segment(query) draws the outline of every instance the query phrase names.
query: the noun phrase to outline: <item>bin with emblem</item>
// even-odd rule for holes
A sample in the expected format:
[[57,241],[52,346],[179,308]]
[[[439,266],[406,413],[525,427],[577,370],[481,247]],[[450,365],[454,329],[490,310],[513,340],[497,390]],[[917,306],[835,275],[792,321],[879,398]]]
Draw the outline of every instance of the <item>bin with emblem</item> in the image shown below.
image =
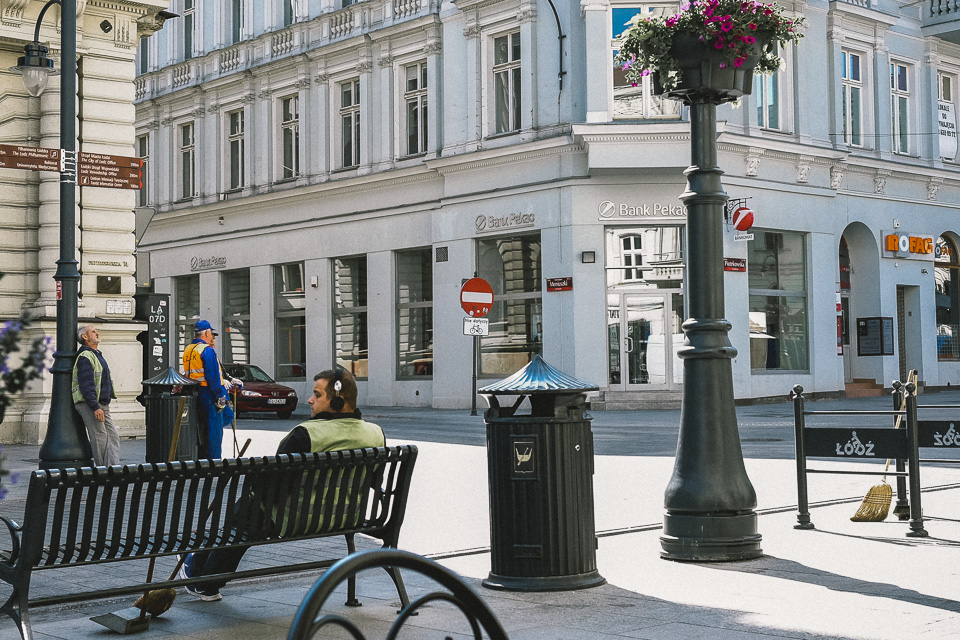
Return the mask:
[[478,389],[490,406],[485,413],[487,439],[491,540],[491,573],[481,584],[489,588],[520,591],[572,590],[596,586],[606,583],[597,570],[593,486],[594,460],[593,436],[586,404],[587,393],[598,391],[597,386],[579,380],[552,367],[537,354],[527,366],[505,380]]
[[178,411],[183,400],[183,409],[176,449],[173,456],[173,460],[196,460],[198,451],[197,403],[197,382],[185,377],[171,367],[164,372],[143,382],[146,419],[145,462],[164,462],[168,461],[177,423]]

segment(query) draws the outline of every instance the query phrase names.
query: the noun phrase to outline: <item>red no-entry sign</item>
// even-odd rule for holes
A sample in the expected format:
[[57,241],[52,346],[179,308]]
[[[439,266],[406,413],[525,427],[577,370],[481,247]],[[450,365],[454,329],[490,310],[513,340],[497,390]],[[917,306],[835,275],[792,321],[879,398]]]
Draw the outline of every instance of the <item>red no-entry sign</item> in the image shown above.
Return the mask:
[[460,298],[461,306],[468,315],[476,318],[483,317],[489,312],[494,300],[493,290],[490,284],[485,280],[481,278],[473,278],[464,283],[461,289]]

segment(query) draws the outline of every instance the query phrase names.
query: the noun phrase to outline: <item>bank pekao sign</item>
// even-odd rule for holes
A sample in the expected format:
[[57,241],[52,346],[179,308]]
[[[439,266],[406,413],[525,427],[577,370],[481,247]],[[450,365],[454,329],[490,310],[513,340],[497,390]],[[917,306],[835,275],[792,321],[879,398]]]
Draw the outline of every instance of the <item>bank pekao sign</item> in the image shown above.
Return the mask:
[[476,217],[475,224],[477,233],[495,232],[528,227],[533,227],[535,224],[535,213],[510,213],[501,215],[480,215]]
[[194,256],[190,262],[190,267],[191,271],[197,271],[221,269],[225,268],[227,263],[227,259],[224,255],[223,257],[215,256],[206,257]]
[[673,203],[619,203],[612,201],[604,201],[599,204],[598,210],[599,218],[606,220],[634,220],[641,218],[686,217],[685,205]]

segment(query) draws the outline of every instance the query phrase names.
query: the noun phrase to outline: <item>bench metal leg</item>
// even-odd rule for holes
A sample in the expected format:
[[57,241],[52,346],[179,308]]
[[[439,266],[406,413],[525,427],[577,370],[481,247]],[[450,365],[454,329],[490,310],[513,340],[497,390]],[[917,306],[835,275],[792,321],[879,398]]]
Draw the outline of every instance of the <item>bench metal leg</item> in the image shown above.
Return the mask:
[[[908,499],[906,478],[900,475],[897,479],[897,501],[893,513],[900,521],[907,521],[910,517],[910,507]],[[906,471],[905,461],[901,459],[896,459],[896,471],[902,473]]]
[[[355,607],[359,607],[363,605],[356,597],[356,574],[351,574],[347,581],[347,599],[344,606]],[[348,555],[352,555],[356,552],[355,545],[354,534],[347,534],[345,537],[348,549]]]
[[17,626],[21,636],[22,640],[32,640],[32,636],[30,624],[29,613],[28,590],[14,586],[13,592],[9,597],[4,605],[0,609],[0,613],[5,613],[12,619]]
[[[397,590],[401,603],[401,610],[409,605],[409,598],[398,567],[394,566],[384,566],[384,568],[393,581]],[[417,615],[417,613],[415,612],[410,615]]]
[[922,510],[918,439],[917,406],[913,383],[908,383],[907,388],[907,424],[909,448],[909,480],[910,516],[908,537],[926,537],[930,534],[924,529]]

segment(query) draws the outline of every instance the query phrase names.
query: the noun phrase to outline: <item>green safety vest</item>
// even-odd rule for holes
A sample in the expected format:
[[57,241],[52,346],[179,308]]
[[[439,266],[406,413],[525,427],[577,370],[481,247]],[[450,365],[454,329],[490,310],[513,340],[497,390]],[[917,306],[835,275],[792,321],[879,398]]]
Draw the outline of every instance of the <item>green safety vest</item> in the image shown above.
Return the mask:
[[[78,365],[80,356],[86,358],[91,364],[93,368],[96,396],[99,403],[103,367],[99,359],[93,351],[88,350],[80,353],[74,366],[72,376],[72,397],[74,404],[81,403],[86,403],[81,392],[78,377]],[[114,397],[112,392],[110,397]]]

